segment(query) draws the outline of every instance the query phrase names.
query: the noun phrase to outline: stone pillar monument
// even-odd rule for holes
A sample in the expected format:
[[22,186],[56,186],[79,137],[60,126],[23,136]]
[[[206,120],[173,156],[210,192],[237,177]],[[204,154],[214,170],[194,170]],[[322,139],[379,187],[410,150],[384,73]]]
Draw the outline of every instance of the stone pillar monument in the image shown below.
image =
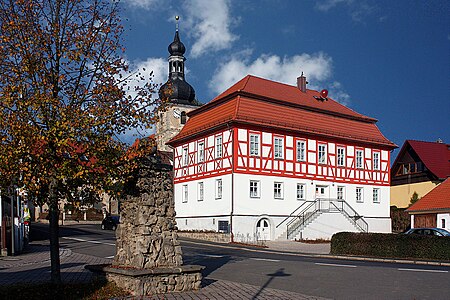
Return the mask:
[[134,176],[125,185],[125,199],[121,205],[120,223],[116,231],[116,254],[112,265],[104,266],[86,266],[92,271],[105,273],[108,280],[112,280],[120,287],[129,291],[134,295],[149,295],[177,291],[198,290],[201,285],[201,274],[202,266],[183,266],[181,246],[177,238],[173,193],[173,186],[170,174],[172,166],[160,163],[157,157],[153,156],[142,160]]

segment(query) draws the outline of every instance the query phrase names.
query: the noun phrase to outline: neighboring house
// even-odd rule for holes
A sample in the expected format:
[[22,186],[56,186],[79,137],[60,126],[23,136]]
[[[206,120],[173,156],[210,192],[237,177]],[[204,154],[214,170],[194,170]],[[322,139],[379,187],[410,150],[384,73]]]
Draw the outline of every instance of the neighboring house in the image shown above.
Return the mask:
[[425,195],[450,176],[450,145],[440,142],[430,142],[410,140],[406,140],[398,154],[391,168],[391,205],[401,208],[407,208],[413,195],[416,192],[419,198]]
[[436,227],[449,230],[450,226],[450,178],[447,179],[428,193],[406,210],[411,216],[411,228],[432,227]]
[[377,120],[360,114],[327,97],[327,90],[320,92],[306,88],[306,77],[302,75],[297,80],[297,86],[288,85],[248,75],[205,105],[188,113],[188,121],[178,134],[167,143],[174,148],[174,191],[177,225],[180,230],[207,230],[231,232],[235,241],[245,240],[304,239],[331,238],[332,234],[339,231],[372,232],[391,232],[391,222],[389,213],[390,197],[390,151],[397,146],[384,137],[376,125]]

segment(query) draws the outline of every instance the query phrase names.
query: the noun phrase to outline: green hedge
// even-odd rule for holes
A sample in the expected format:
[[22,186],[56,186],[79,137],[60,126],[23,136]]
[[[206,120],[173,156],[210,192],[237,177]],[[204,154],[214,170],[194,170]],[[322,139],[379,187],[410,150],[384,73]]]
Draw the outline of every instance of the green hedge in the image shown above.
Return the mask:
[[394,258],[417,259],[442,260],[450,261],[450,237],[442,237],[398,234],[341,232],[333,235],[331,241],[331,254],[340,255],[352,255],[376,257]]

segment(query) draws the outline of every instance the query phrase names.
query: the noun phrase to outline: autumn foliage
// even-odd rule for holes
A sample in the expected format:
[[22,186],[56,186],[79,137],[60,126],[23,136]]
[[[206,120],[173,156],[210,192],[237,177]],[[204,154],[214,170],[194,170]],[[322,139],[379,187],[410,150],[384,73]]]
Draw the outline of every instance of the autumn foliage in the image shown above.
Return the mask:
[[131,129],[138,127],[149,128],[156,120],[158,110],[164,109],[164,103],[152,95],[155,87],[147,75],[130,73],[121,44],[123,30],[120,19],[120,7],[116,1],[104,0],[0,0],[0,183],[3,188],[12,185],[23,188],[34,201],[53,205],[55,210],[59,200],[69,198],[76,187],[83,186],[98,190],[105,189],[113,183],[121,180],[128,171],[130,155],[124,155],[127,147],[118,137]]

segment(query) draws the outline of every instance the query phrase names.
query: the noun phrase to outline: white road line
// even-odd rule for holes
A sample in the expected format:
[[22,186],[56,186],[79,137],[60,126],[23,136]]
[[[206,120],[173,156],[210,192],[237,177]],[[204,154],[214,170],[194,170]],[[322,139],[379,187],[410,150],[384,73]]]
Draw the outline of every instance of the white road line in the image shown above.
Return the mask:
[[450,271],[442,270],[437,270],[421,269],[412,269],[402,268],[398,268],[399,271],[408,271],[419,272],[423,272],[440,273],[447,273]]
[[113,243],[107,243],[98,241],[88,240],[78,238],[66,237],[61,237],[64,239],[72,240],[82,242],[84,242],[98,244],[110,245],[114,246],[117,244]]
[[225,256],[221,255],[217,255],[203,254],[199,254],[197,255],[202,256],[216,258],[222,258]]
[[280,260],[272,259],[256,258],[249,258],[249,259],[258,261],[262,261],[275,262],[280,262]]
[[114,255],[112,256],[105,257],[106,259],[110,259],[114,258]]
[[355,268],[358,266],[353,265],[349,265],[337,264],[321,263],[315,263],[316,265],[325,266],[343,267],[351,268]]

